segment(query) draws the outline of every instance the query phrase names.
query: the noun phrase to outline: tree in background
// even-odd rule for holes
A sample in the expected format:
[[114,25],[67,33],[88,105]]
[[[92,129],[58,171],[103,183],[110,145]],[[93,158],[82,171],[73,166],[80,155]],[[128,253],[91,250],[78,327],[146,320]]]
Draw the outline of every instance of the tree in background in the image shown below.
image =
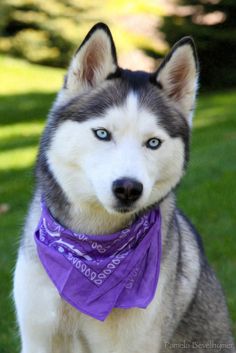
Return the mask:
[[236,0],[179,0],[174,15],[164,17],[164,21],[161,29],[165,35],[168,43],[172,45],[183,36],[187,35],[191,35],[194,39],[196,43],[199,55],[201,76],[201,86],[215,88],[229,87],[236,86]]
[[[157,49],[162,55],[166,46],[157,40],[159,36],[155,35],[156,19],[161,17],[163,13],[163,5],[159,1],[147,0],[136,0],[132,2],[121,0],[13,0],[0,0],[0,52],[23,58],[31,62],[53,66],[67,66],[72,53],[83,39],[85,34],[95,23],[101,21],[106,23],[111,27],[115,40],[121,62],[127,67],[138,58],[143,66],[150,67],[154,64],[150,57],[144,59],[142,48],[153,52]],[[124,61],[129,61],[129,65]],[[130,57],[130,52],[133,52]]]
[[80,5],[82,1],[72,0],[1,0],[0,11],[0,52],[5,53],[24,58],[31,62],[55,66],[66,66],[73,51],[81,39],[78,24],[80,24],[82,15],[86,10]]

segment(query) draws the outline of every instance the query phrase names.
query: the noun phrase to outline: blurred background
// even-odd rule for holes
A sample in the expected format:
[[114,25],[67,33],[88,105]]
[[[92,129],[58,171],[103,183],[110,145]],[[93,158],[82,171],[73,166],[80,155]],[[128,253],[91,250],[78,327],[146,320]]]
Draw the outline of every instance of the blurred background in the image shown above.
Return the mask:
[[221,281],[226,294],[231,316],[233,331],[236,338],[236,243],[235,239],[236,221],[236,190],[235,186],[236,172],[236,0],[147,0],[141,1],[109,0],[1,0],[0,5],[0,252],[0,353],[15,353],[19,351],[19,346],[11,297],[12,276],[21,229],[34,184],[33,169],[39,138],[49,109],[63,81],[63,77],[71,56],[93,24],[99,21],[105,22],[110,26],[117,48],[120,65],[127,68],[150,70],[156,69],[164,56],[175,42],[185,35],[191,35],[195,40],[199,54],[201,74],[200,79],[200,90],[193,130],[191,160],[188,172],[178,190],[178,205],[191,219],[203,237],[207,254]]

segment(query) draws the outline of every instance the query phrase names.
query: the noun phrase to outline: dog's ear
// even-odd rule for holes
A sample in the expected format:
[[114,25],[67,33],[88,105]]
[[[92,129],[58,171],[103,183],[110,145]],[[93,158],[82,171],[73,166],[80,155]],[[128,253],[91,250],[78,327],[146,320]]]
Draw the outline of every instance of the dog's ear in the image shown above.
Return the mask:
[[107,25],[103,23],[97,23],[89,32],[75,54],[70,65],[66,78],[64,87],[72,91],[79,91],[96,86],[107,78],[108,75],[114,73],[117,69],[117,59],[115,45],[110,31]]
[[170,52],[165,58],[158,69],[156,76],[156,81],[164,91],[168,97],[178,104],[179,109],[183,114],[185,116],[191,120],[191,112],[193,111],[197,89],[198,83],[198,61],[194,43],[191,37],[185,37],[178,41],[174,46]]

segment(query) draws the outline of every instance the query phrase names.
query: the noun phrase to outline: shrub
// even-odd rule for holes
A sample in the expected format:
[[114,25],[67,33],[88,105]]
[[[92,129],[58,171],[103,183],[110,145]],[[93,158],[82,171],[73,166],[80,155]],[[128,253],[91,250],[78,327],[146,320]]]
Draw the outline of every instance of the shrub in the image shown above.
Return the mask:
[[72,0],[2,0],[1,4],[0,21],[0,52],[8,53],[20,57],[26,58],[28,61],[36,63],[63,67],[67,65],[72,52],[81,40],[78,22],[78,17],[85,10],[77,5],[80,3]]
[[192,35],[197,45],[200,60],[201,80],[201,85],[205,87],[217,88],[236,86],[236,27],[235,23],[236,13],[236,0],[182,0],[177,8],[176,14],[172,16],[165,16],[162,28],[168,42],[171,45],[185,35]]

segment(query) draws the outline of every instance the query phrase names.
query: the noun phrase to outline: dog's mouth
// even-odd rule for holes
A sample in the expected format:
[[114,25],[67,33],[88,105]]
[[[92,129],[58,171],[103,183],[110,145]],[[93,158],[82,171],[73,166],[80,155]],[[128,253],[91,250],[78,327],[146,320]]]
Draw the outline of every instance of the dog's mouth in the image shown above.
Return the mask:
[[135,208],[127,207],[117,207],[116,206],[115,211],[119,213],[125,213],[123,214],[128,213],[129,213],[135,210],[133,209]]
[[133,202],[127,203],[128,202],[124,203],[120,203],[114,206],[113,208],[115,212],[125,214],[129,213],[133,213],[133,212],[137,211],[137,209],[134,204]]
[[105,208],[109,214],[117,214],[122,215],[135,214],[133,213],[137,212],[137,207],[136,207],[133,205],[114,205],[106,207]]

